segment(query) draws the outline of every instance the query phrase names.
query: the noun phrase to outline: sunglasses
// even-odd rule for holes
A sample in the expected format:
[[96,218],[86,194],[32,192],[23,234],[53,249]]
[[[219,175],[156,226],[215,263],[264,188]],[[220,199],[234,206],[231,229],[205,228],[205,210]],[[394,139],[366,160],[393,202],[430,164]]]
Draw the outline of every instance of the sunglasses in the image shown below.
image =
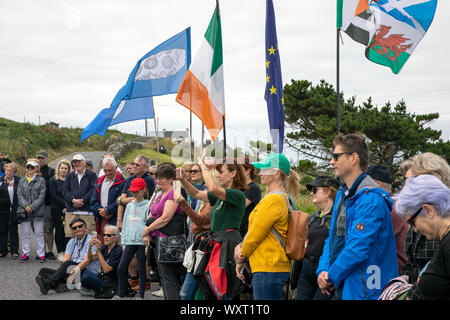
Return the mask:
[[150,175],[153,176],[154,176],[154,173],[153,172],[149,172]]
[[81,229],[84,225],[85,224],[81,224],[76,226],[71,227],[72,231],[73,230]]
[[31,165],[27,165],[26,168],[31,170],[36,168],[36,167]]
[[332,158],[334,161],[338,161],[338,160],[340,156],[346,154],[351,154],[355,152],[342,152],[340,153],[333,153]]
[[318,189],[318,187],[314,186],[313,186],[311,190],[312,193],[315,194],[317,193]]
[[417,216],[418,216],[422,209],[422,207],[421,205],[417,212],[412,215],[407,221],[407,222],[410,226],[414,228],[415,226],[415,220]]
[[201,172],[198,170],[190,170],[191,175],[193,172],[195,174]]
[[139,167],[141,165],[137,163],[132,163],[133,166]]
[[104,237],[108,237],[109,238],[115,236],[115,234],[108,234],[104,233],[103,236]]

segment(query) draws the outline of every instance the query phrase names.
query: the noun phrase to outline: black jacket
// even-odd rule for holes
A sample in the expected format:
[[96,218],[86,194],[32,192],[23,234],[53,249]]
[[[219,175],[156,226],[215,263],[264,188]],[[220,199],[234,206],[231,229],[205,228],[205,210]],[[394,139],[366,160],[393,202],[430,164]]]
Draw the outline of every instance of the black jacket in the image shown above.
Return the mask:
[[[79,184],[78,179],[76,172],[72,172],[68,174],[64,183],[64,190],[63,192],[66,203],[66,208],[69,213],[80,211],[84,211],[91,212],[90,203],[92,193],[94,189],[94,185],[97,180],[97,175],[93,172],[86,169],[85,173],[82,178]],[[83,207],[77,208],[73,207],[72,200],[75,199],[79,199],[83,199],[84,205]]]
[[49,181],[55,174],[55,169],[54,169],[50,167],[47,164],[40,168],[40,172],[42,176],[45,180],[46,184],[46,191],[45,204],[46,206],[51,204],[51,197],[49,187]]
[[17,193],[20,177],[14,176],[14,186],[13,190],[14,194],[13,204],[11,208],[11,204],[9,196],[8,189],[8,188],[6,183],[4,183],[5,179],[5,175],[4,176],[0,177],[1,186],[0,184],[0,212],[10,212],[10,218],[11,220],[15,220],[15,216],[17,211],[18,206]]

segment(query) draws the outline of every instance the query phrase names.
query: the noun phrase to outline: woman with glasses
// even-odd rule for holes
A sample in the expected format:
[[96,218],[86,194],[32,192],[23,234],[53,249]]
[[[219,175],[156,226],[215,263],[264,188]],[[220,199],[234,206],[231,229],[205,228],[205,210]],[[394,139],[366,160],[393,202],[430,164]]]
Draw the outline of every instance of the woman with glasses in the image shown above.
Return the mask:
[[417,281],[409,291],[407,299],[415,300],[426,299],[426,300],[433,299],[441,300],[450,298],[450,190],[444,183],[434,176],[430,175],[422,175],[408,179],[402,191],[394,198],[396,199],[395,206],[397,213],[403,217],[410,225],[414,230],[422,234],[429,240],[437,240],[439,245],[432,258],[422,270]]
[[[280,153],[273,153],[260,162],[251,163],[260,170],[259,174],[262,184],[266,186],[266,194],[250,214],[248,232],[243,242],[235,248],[236,274],[241,280],[245,280],[242,272],[245,259],[249,260],[252,276],[253,299],[258,300],[283,300],[283,287],[288,281],[291,269],[291,262],[283,248],[287,236],[289,207],[291,206],[287,189],[291,179],[296,179],[298,175],[290,175],[291,167],[288,159]],[[294,193],[292,197],[297,197]]]
[[65,238],[64,227],[63,222],[65,217],[66,209],[66,204],[63,193],[64,189],[64,183],[67,176],[71,170],[70,162],[64,159],[59,162],[55,171],[55,176],[49,180],[49,185],[51,200],[51,215],[54,222],[55,232],[55,241],[58,253],[58,260],[63,261],[66,244],[70,238]]
[[[430,240],[420,233],[415,231],[414,228],[409,228],[405,241],[405,250],[408,259],[404,268],[402,271],[402,275],[408,275],[408,283],[412,284],[416,282],[420,271],[431,259],[437,250],[439,243],[437,240]],[[425,174],[432,175],[440,179],[445,184],[450,188],[450,167],[446,161],[441,157],[432,153],[428,152],[409,158],[400,165],[400,173],[404,176],[406,180],[413,177]]]
[[[91,262],[97,260],[100,265],[100,274],[89,270],[87,270],[83,273],[81,280],[82,288],[80,292],[82,296],[90,296],[95,295],[96,298],[111,298],[117,293],[118,287],[118,277],[117,270],[122,254],[122,248],[120,244],[120,232],[117,226],[111,225],[105,225],[103,233],[104,243],[103,247],[98,237],[91,238],[87,255],[87,260]],[[92,254],[91,247],[97,247],[96,255]]]
[[[160,238],[177,235],[186,234],[187,228],[182,208],[174,199],[173,181],[175,180],[175,169],[172,165],[164,164],[160,164],[155,173],[157,187],[161,190],[161,194],[157,196],[151,208],[147,225],[144,229],[142,234],[145,238],[148,244],[151,238],[152,247],[155,248],[155,256],[158,257],[159,244]],[[180,291],[185,277],[186,271],[181,262],[163,263],[156,258],[157,269],[160,277],[165,300],[180,300]]]
[[21,225],[21,232],[22,250],[23,254],[20,263],[29,262],[30,251],[31,247],[31,232],[34,231],[37,247],[37,255],[41,263],[45,262],[45,243],[44,230],[45,208],[46,184],[45,179],[40,175],[39,171],[40,167],[37,159],[33,158],[28,160],[26,166],[26,175],[20,180],[17,192],[18,206],[18,210],[23,216],[19,218],[19,222]]
[[322,253],[325,241],[328,237],[334,201],[336,195],[339,188],[339,184],[336,179],[329,176],[319,176],[311,183],[305,185],[310,193],[313,202],[319,210],[315,212],[309,217],[308,224],[308,247],[302,262],[296,263],[301,271],[299,275],[297,287],[296,300],[329,300],[330,296],[323,294],[319,288],[317,282],[317,278],[316,271],[320,257]]
[[[192,197],[201,201],[207,202],[213,207],[210,213],[210,220],[211,230],[202,237],[197,237],[193,247],[195,249],[201,242],[204,243],[208,242],[212,244],[206,249],[210,254],[207,266],[217,265],[227,272],[223,274],[214,273],[210,268],[211,276],[215,281],[207,286],[206,276],[199,283],[201,290],[205,294],[207,299],[232,299],[238,295],[241,291],[241,285],[240,280],[232,273],[235,269],[233,257],[233,249],[242,239],[239,230],[243,216],[245,212],[245,197],[244,192],[247,188],[243,167],[233,158],[227,158],[222,161],[224,162],[214,165],[217,176],[218,185],[210,169],[212,166],[206,158],[206,151],[204,148],[199,162],[200,166],[207,191],[199,191],[189,182],[181,170],[177,171],[177,175],[187,193]],[[204,277],[206,265],[200,270],[194,272],[200,272]],[[217,252],[220,252],[220,262],[218,258]],[[220,263],[222,261],[230,261],[226,264]],[[226,288],[223,284],[227,284]]]

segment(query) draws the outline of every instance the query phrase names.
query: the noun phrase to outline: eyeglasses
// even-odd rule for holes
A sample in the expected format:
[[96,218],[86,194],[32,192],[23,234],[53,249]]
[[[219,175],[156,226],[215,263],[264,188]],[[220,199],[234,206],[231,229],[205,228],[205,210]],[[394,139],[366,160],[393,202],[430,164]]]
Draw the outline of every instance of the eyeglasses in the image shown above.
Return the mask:
[[31,170],[36,168],[36,167],[31,165],[27,165],[26,168]]
[[195,174],[201,172],[198,170],[190,170],[191,175],[192,173]]
[[108,237],[109,238],[115,236],[115,234],[108,234],[104,233],[103,236],[104,237]]
[[333,153],[332,158],[334,161],[338,161],[338,160],[340,156],[346,154],[351,154],[355,152],[342,152],[340,153]]
[[81,229],[84,225],[85,224],[81,224],[76,226],[71,227],[72,231],[73,230]]
[[417,216],[418,216],[422,209],[422,207],[421,205],[417,212],[412,215],[407,221],[407,222],[410,226],[414,228],[415,226],[415,220]]

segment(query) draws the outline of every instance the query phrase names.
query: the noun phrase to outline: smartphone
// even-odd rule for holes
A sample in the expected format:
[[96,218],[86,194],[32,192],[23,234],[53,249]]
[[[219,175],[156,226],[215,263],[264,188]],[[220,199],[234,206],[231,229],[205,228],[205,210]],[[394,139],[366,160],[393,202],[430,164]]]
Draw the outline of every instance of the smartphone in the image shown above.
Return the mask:
[[94,230],[91,234],[91,236],[97,238],[97,232],[95,231]]
[[181,179],[183,176],[183,172],[182,170],[184,169],[180,168],[177,168],[176,171],[176,179]]
[[180,195],[181,193],[181,182],[179,180],[175,180],[174,182],[173,180],[173,184],[174,194],[176,194]]

